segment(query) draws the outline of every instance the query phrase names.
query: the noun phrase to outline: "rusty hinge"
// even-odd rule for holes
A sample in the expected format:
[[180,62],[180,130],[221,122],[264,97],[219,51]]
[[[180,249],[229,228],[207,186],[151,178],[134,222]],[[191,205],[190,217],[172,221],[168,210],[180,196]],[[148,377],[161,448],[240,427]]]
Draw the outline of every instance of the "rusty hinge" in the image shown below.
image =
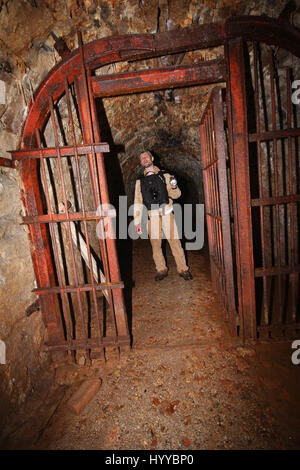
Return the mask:
[[0,157],[0,166],[16,169],[16,162],[14,160],[2,157]]

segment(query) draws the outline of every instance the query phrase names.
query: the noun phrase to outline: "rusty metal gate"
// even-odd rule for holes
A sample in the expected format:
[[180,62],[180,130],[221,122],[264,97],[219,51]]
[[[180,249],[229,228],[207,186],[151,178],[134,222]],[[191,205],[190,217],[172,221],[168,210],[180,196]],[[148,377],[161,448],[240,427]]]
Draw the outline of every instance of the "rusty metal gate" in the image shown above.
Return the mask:
[[201,140],[201,152],[205,201],[210,260],[211,274],[214,289],[225,311],[225,317],[232,335],[238,335],[239,320],[236,310],[231,231],[228,185],[228,154],[224,124],[224,105],[221,87],[215,87],[211,94],[200,124]]
[[[34,244],[33,258],[35,263],[38,285],[34,292],[39,296],[48,334],[47,350],[54,352],[84,354],[87,360],[109,347],[124,349],[129,347],[130,341],[117,257],[114,236],[112,230],[112,214],[105,210],[109,203],[103,153],[110,151],[107,143],[101,143],[95,108],[95,102],[90,91],[90,74],[84,65],[82,41],[79,33],[80,55],[80,74],[71,85],[65,77],[63,83],[64,93],[56,100],[51,93],[46,100],[50,113],[43,128],[35,128],[36,149],[13,151],[13,159],[20,161],[24,187],[23,200],[27,212],[22,222],[28,224]],[[104,237],[105,233],[113,235]]]
[[[221,88],[217,87],[213,90],[201,122],[201,144],[208,236],[213,286],[225,311],[225,317],[232,333],[236,333],[236,326],[244,339],[270,339],[296,336],[300,328],[300,306],[299,283],[300,262],[299,255],[299,158],[300,114],[292,99],[292,84],[295,66],[300,61],[291,54],[285,53],[288,66],[279,68],[275,55],[275,48],[262,42],[247,42],[240,37],[227,41],[225,51],[228,67],[226,102],[227,126],[225,126]],[[276,54],[280,56],[281,50],[277,47]],[[231,232],[231,219],[235,228]]]
[[299,119],[299,111],[291,99],[293,67],[300,60],[284,51],[287,67],[279,68],[275,55],[283,57],[281,49],[256,41],[246,42],[240,37],[228,41],[226,45],[226,53],[229,68],[227,101],[229,124],[233,203],[235,226],[237,283],[239,295],[239,312],[243,320],[245,338],[270,338],[295,336],[300,328],[299,279],[300,266],[299,253],[299,138],[300,134]]

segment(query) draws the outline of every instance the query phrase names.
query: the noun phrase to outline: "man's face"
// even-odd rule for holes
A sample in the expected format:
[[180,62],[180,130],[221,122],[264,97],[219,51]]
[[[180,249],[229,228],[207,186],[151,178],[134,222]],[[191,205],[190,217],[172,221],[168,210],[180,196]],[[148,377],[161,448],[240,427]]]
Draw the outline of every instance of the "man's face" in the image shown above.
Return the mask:
[[146,168],[152,165],[153,161],[153,157],[152,157],[146,152],[144,152],[140,154],[140,162],[143,167]]

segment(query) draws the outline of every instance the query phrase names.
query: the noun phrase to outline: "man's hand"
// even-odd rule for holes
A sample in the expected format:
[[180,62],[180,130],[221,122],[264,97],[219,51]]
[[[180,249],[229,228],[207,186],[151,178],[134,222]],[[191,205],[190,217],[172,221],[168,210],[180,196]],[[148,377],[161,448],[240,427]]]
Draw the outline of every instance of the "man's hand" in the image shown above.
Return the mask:
[[141,228],[141,224],[139,224],[136,226],[136,230],[138,234],[141,234],[142,233]]

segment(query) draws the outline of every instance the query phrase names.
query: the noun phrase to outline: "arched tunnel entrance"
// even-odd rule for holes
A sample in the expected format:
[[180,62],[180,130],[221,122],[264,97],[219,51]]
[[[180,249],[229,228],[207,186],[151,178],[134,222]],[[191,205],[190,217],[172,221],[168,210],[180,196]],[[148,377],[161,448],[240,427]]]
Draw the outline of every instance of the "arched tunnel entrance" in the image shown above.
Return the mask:
[[[130,341],[123,289],[116,246],[124,241],[110,236],[102,237],[91,226],[96,220],[101,233],[112,227],[112,216],[107,212],[98,212],[99,205],[113,203],[122,191],[131,197],[137,165],[137,153],[146,145],[159,156],[163,165],[181,176],[186,189],[186,197],[193,201],[201,200],[201,173],[198,151],[202,160],[202,169],[206,171],[204,186],[210,257],[214,286],[227,312],[232,334],[237,334],[237,327],[244,338],[252,340],[260,336],[269,337],[279,331],[297,331],[299,297],[297,293],[299,274],[296,213],[294,205],[298,203],[296,167],[299,129],[297,124],[298,116],[291,104],[291,69],[281,81],[271,45],[286,47],[292,55],[299,56],[297,48],[286,43],[283,39],[297,37],[298,32],[268,19],[244,19],[226,21],[226,28],[217,25],[205,26],[205,38],[197,30],[189,37],[184,33],[167,33],[167,39],[173,38],[174,44],[167,49],[163,42],[156,46],[151,55],[172,54],[184,50],[226,45],[218,59],[154,69],[145,68],[105,75],[101,69],[106,64],[147,57],[147,41],[154,39],[146,35],[99,40],[83,46],[79,35],[79,50],[72,54],[50,73],[36,93],[25,124],[23,139],[25,149],[13,153],[14,160],[20,160],[20,169],[24,187],[23,200],[26,211],[24,222],[29,225],[33,248],[33,258],[38,287],[34,290],[39,296],[49,336],[48,349],[60,355],[82,351],[88,356],[93,349],[102,351],[108,347],[128,348]],[[194,128],[183,125],[184,118],[174,112],[171,120],[166,110],[169,102],[179,104],[181,99],[171,91],[179,87],[213,85],[226,82],[226,101],[219,101],[219,113],[214,106],[205,110],[206,121],[201,121],[201,132],[194,131],[200,124],[200,105],[194,95],[190,107]],[[142,98],[130,119],[130,101],[128,96],[153,91],[152,120],[142,118],[144,105]],[[122,104],[115,127],[105,114],[102,99],[110,99],[121,96]],[[278,156],[283,160],[289,179],[280,179]],[[104,298],[103,310],[99,312],[98,294]],[[117,156],[124,142],[126,146],[124,156]],[[276,146],[283,139],[287,139],[280,152]],[[279,296],[275,306],[272,299],[274,292]],[[285,221],[291,228],[289,234],[283,227]],[[253,42],[253,23],[258,28]],[[130,130],[126,126],[126,120],[134,124]],[[279,29],[282,37],[272,34]],[[230,247],[235,249],[233,255],[229,255]],[[105,153],[110,153],[112,158],[104,158]],[[287,103],[285,112],[282,106],[283,101]],[[171,127],[177,118],[179,125]],[[265,31],[272,32],[271,40]],[[104,137],[112,144],[103,143]],[[240,36],[242,23],[244,37]],[[280,129],[275,128],[279,119]]]

